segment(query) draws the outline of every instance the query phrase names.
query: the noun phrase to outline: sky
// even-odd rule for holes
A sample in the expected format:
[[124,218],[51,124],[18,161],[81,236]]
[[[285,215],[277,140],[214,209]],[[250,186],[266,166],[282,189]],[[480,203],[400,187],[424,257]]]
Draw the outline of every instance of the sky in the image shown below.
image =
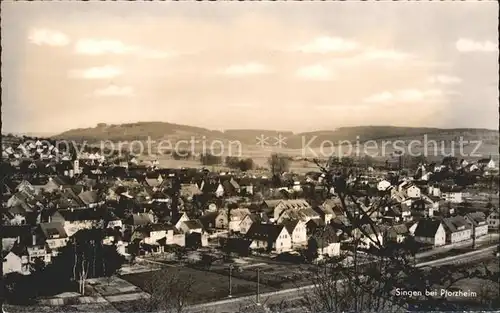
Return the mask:
[[218,129],[269,129],[298,131],[326,130],[346,126],[382,125],[455,128],[498,128],[498,5],[496,1],[392,2],[77,2],[2,2],[2,132],[58,133],[73,128],[93,127],[100,123],[116,124],[143,121],[162,121]]

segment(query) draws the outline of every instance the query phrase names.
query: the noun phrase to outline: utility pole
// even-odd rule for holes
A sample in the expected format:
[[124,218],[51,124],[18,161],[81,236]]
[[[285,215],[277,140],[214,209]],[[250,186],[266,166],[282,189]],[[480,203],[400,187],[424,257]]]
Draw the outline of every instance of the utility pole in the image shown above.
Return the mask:
[[233,266],[231,263],[229,266],[229,293],[228,297],[231,298],[232,298],[232,274]]
[[354,241],[355,239],[354,248],[354,272],[356,276],[355,278],[355,282],[354,286],[355,290],[355,298],[354,309],[356,313],[358,313],[358,287],[357,289],[358,277],[357,251],[358,243],[357,233],[358,221],[358,216],[359,212],[356,211],[354,215],[355,221],[354,228]]
[[257,268],[257,286],[256,303],[258,305],[260,305],[260,298],[259,300],[260,296],[260,268]]

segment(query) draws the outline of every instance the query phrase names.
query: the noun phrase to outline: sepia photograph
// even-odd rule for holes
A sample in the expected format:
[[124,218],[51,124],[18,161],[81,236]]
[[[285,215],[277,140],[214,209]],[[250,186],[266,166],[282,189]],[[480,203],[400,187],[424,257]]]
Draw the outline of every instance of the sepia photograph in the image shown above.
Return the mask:
[[116,313],[342,313],[458,311],[475,312],[500,311],[499,109],[499,3],[493,1],[24,1],[1,1],[1,96],[0,229],[2,261],[0,287],[2,313],[56,313],[63,312]]

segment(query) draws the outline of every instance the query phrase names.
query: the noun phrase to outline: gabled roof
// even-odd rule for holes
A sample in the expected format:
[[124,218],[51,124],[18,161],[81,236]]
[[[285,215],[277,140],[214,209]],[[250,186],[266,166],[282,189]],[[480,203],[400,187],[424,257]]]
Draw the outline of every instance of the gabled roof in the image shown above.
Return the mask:
[[192,230],[195,229],[203,229],[203,225],[200,220],[197,219],[195,220],[184,221],[182,224],[186,226],[187,228]]
[[136,226],[146,225],[151,223],[153,222],[151,219],[149,214],[143,213],[137,213],[132,215],[126,220],[125,224]]
[[289,234],[292,234],[296,227],[299,223],[299,221],[297,220],[286,220],[281,223],[285,226]]
[[491,160],[491,158],[485,158],[478,160],[478,162],[476,163],[481,164],[488,164]]
[[16,238],[21,237],[21,240],[25,239],[29,239],[31,236],[31,226],[27,225],[5,225],[3,226],[2,227],[2,231],[0,235],[1,238]]
[[470,226],[470,225],[464,217],[460,216],[455,216],[453,217],[445,218],[443,219],[443,223],[445,227],[445,229],[453,233],[461,231],[472,228]]
[[104,220],[107,214],[107,210],[103,209],[94,210],[94,209],[72,209],[68,210],[60,210],[55,213],[61,215],[65,221],[73,222],[80,221],[97,221]]
[[87,205],[99,202],[99,197],[97,191],[93,190],[89,191],[86,191],[78,195],[78,196],[85,205]]
[[434,237],[438,229],[441,224],[441,221],[437,220],[421,219],[418,223],[414,233],[415,237]]
[[153,187],[157,187],[161,185],[162,181],[157,179],[158,178],[146,178],[145,181],[148,186]]
[[40,229],[46,239],[52,239],[54,235],[57,235],[59,239],[60,238],[67,238],[67,235],[62,223],[58,222],[51,222],[47,223],[40,223],[39,226]]
[[321,227],[316,228],[316,229],[313,233],[313,234],[310,238],[310,240],[315,240],[319,248],[323,249],[333,243],[338,243],[339,239],[334,228],[328,225],[327,226]]
[[253,223],[246,235],[246,239],[247,238],[254,240],[258,240],[271,242],[275,242],[278,237],[282,231],[286,227],[283,225],[265,224]]
[[482,212],[475,212],[467,214],[468,219],[472,222],[474,226],[478,226],[480,224],[478,223],[486,222],[486,215]]

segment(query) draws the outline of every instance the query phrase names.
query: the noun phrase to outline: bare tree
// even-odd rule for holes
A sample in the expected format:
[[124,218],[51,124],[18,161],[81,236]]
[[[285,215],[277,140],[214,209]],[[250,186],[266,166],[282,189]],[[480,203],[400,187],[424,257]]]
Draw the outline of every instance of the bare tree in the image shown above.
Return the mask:
[[175,269],[157,271],[150,281],[145,282],[144,291],[150,295],[143,298],[131,309],[142,312],[153,312],[160,311],[164,313],[182,313],[187,312],[188,299],[190,295],[195,282],[194,277],[190,276],[186,277],[181,276],[179,271]]
[[[419,310],[450,309],[464,309],[464,307],[438,296],[424,292],[437,286],[447,289],[464,279],[475,277],[488,277],[494,275],[486,268],[482,271],[476,268],[464,268],[459,265],[453,265],[437,268],[420,268],[414,266],[415,255],[417,251],[410,241],[398,244],[384,244],[379,236],[372,236],[379,232],[377,223],[373,219],[373,214],[392,204],[388,195],[369,197],[359,195],[355,187],[357,181],[348,181],[349,169],[344,169],[343,173],[336,173],[316,162],[325,175],[328,187],[335,187],[342,210],[350,225],[338,227],[346,238],[353,238],[354,252],[354,262],[349,266],[345,266],[347,258],[345,255],[331,260],[315,269],[311,275],[312,288],[304,294],[303,306],[307,312],[341,312],[345,311],[364,312],[382,311],[387,312],[402,312],[416,306]],[[363,249],[360,244],[361,240],[369,244],[369,252],[373,260],[364,264],[357,262],[358,251]],[[401,290],[416,291],[421,291],[422,295],[414,299],[410,299],[395,292],[397,288]]]

